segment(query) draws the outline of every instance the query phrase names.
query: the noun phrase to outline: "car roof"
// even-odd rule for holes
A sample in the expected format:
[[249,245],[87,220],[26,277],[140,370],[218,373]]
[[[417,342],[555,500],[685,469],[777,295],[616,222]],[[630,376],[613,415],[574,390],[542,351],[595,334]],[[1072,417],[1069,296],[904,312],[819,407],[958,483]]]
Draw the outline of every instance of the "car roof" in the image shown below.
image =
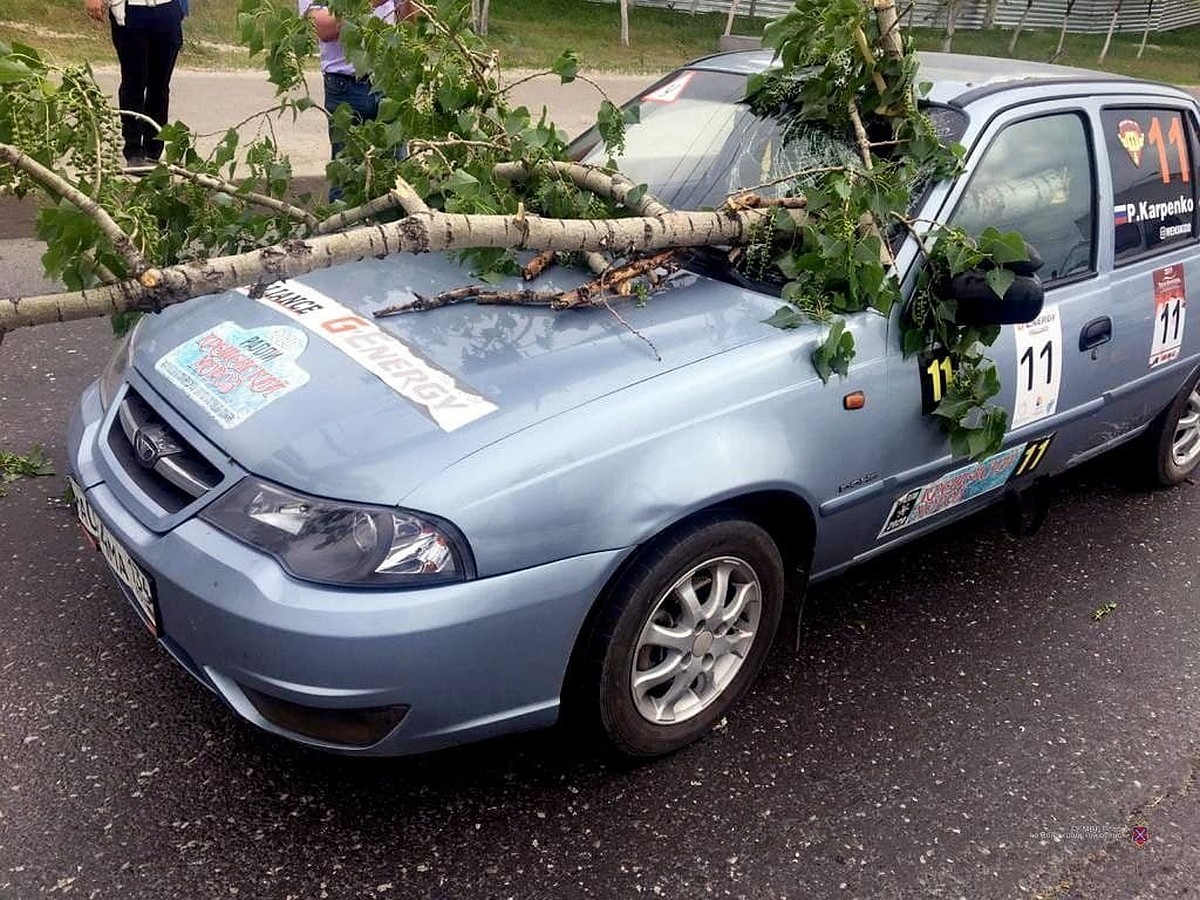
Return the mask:
[[[1044,85],[1051,82],[1097,83],[1101,82],[1129,86],[1136,85],[1172,89],[1127,77],[1080,68],[1030,61],[937,52],[920,52],[918,80],[931,82],[933,86],[926,97],[932,102],[964,105],[986,96],[1012,89]],[[768,49],[753,49],[716,54],[694,61],[688,67],[750,75],[763,71],[771,66],[775,55]]]

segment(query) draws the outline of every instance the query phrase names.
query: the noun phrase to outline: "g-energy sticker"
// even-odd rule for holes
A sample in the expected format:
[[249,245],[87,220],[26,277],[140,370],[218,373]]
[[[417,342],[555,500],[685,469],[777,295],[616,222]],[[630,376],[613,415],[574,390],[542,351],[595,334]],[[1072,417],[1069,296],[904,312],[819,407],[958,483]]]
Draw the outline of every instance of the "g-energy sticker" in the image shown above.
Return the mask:
[[896,499],[876,539],[881,539],[892,533],[912,526],[922,521],[1003,486],[1022,460],[1027,444],[1021,444],[980,461],[957,469],[929,484],[910,490]]
[[226,321],[176,347],[157,361],[155,369],[211,415],[224,428],[234,428],[267,405],[308,382],[310,375],[295,362],[307,345],[308,338],[301,330],[286,326],[274,326],[246,329],[231,321]]
[[400,340],[331,298],[303,284],[291,280],[270,284],[257,299],[295,320],[330,343],[401,396],[424,409],[443,431],[453,431],[497,409],[493,403],[459,385],[451,375],[434,367],[418,356]]
[[1153,368],[1178,358],[1183,343],[1186,312],[1186,298],[1183,265],[1171,265],[1154,270],[1152,274],[1154,303],[1153,333],[1149,356],[1148,367]]

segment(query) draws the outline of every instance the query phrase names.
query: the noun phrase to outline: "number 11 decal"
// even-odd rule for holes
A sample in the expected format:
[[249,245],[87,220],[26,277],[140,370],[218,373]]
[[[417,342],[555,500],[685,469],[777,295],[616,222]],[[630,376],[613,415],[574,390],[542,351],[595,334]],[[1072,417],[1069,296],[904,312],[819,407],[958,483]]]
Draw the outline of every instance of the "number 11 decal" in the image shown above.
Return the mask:
[[1017,376],[1015,386],[1015,399],[1011,427],[1015,429],[1054,414],[1057,410],[1061,382],[1062,352],[1061,325],[1057,308],[1046,309],[1034,322],[1014,326],[1016,349]]
[[1178,265],[1164,267],[1153,271],[1153,288],[1155,308],[1152,326],[1153,332],[1148,364],[1150,369],[1178,358],[1182,346],[1186,314],[1186,297],[1183,266]]

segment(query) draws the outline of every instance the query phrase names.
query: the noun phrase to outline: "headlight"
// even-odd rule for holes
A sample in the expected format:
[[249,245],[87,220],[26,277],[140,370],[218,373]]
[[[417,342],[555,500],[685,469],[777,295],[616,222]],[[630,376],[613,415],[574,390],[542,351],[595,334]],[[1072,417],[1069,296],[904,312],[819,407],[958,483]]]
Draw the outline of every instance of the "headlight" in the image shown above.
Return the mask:
[[114,352],[101,375],[99,384],[101,404],[103,408],[107,410],[121,385],[125,372],[129,365],[135,336],[141,325],[141,319],[133,327],[119,342]]
[[303,494],[253,478],[247,478],[201,513],[203,519],[234,537],[274,556],[288,572],[300,579],[328,584],[360,586],[419,586],[468,579],[469,554],[463,541],[448,524],[408,511],[332,501]]

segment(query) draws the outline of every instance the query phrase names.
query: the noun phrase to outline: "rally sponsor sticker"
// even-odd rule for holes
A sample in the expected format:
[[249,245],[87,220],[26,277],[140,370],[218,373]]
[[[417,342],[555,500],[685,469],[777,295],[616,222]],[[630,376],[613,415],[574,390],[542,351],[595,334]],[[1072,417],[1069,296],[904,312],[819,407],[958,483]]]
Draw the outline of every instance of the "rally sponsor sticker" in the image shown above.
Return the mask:
[[1153,295],[1155,304],[1152,340],[1149,355],[1148,367],[1153,368],[1176,359],[1180,352],[1183,343],[1186,312],[1186,298],[1183,265],[1172,265],[1153,270]]
[[876,539],[881,539],[890,534],[912,526],[922,521],[1003,486],[1023,460],[1027,444],[1022,443],[978,462],[957,469],[929,484],[912,489],[896,499]]
[[461,385],[449,374],[435,367],[415,353],[398,338],[319,291],[296,281],[280,281],[267,286],[256,299],[296,321],[334,346],[397,393],[424,410],[443,431],[451,432],[496,410],[496,405]]
[[1014,406],[1011,428],[1015,429],[1051,415],[1056,411],[1061,383],[1062,351],[1061,323],[1056,307],[1045,311],[1031,322],[1014,325],[1017,375]]
[[211,415],[224,428],[234,428],[268,405],[308,382],[309,374],[295,362],[307,345],[308,339],[303,331],[289,326],[270,326],[246,329],[231,321],[225,321],[176,347],[158,360],[154,369]]
[[1135,167],[1140,167],[1142,153],[1145,146],[1145,135],[1139,123],[1132,119],[1122,119],[1117,125],[1117,137],[1120,144],[1124,147]]

